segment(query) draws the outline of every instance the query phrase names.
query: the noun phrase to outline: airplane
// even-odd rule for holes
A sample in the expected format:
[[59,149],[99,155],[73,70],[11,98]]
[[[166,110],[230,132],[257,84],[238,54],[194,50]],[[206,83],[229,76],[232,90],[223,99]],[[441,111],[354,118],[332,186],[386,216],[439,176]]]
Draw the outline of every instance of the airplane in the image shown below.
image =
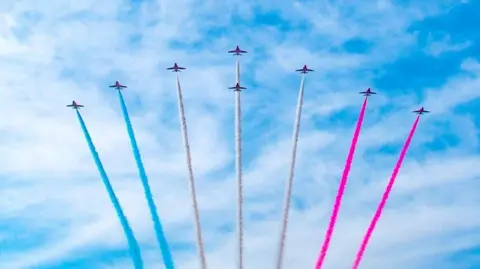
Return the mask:
[[418,114],[421,115],[424,113],[429,113],[430,111],[425,110],[424,107],[422,107],[418,110],[413,111],[413,112]]
[[65,106],[68,107],[72,107],[72,109],[77,109],[77,110],[82,107],[85,107],[82,105],[80,105],[75,102],[77,101],[72,101],[72,104]]
[[239,46],[235,46],[237,47],[233,50],[227,52],[229,53],[233,53],[233,55],[242,55],[243,53],[247,53],[249,52],[240,49]]
[[371,91],[370,87],[369,89],[368,87],[367,91],[359,92],[359,94],[363,94],[365,96],[370,96],[372,94],[378,94],[375,92]]
[[240,91],[246,89],[246,88],[239,85],[239,83],[235,83],[237,84],[233,87],[229,87],[229,89],[234,89],[234,91]]
[[127,88],[127,86],[121,85],[117,80],[114,85],[109,86],[110,88],[114,88],[118,90],[121,90],[123,88]]
[[166,69],[169,70],[174,70],[171,72],[181,72],[178,70],[183,70],[187,69],[183,67],[179,67],[176,62],[175,64],[174,62],[174,66]]
[[315,70],[309,69],[308,70],[307,65],[304,65],[303,68],[295,70],[297,72],[304,73],[302,74],[307,74],[307,73]]

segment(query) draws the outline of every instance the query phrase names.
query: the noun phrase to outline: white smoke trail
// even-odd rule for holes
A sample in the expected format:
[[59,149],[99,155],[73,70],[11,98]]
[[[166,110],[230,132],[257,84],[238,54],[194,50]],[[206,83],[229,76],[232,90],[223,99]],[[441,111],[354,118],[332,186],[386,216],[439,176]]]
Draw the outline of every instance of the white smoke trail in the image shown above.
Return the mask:
[[207,269],[207,264],[204,250],[204,246],[202,236],[200,219],[197,200],[196,193],[195,184],[192,165],[191,158],[190,148],[188,138],[186,121],[184,109],[182,93],[179,78],[177,74],[177,85],[178,105],[180,120],[181,128],[186,155],[186,159],[189,177],[189,187],[192,200],[192,204],[194,215],[196,236],[197,238],[197,248],[199,256],[200,256],[202,269]]
[[[235,92],[235,136],[236,158],[236,162],[237,188],[237,222],[238,250],[238,268],[243,269],[243,193],[242,170],[242,159],[241,136],[241,94],[240,89]],[[237,59],[236,68],[236,83],[240,83],[240,64]]]
[[295,164],[300,124],[303,100],[304,88],[304,80],[305,76],[302,76],[301,83],[298,98],[294,128],[292,139],[292,144],[291,161],[288,180],[287,183],[284,203],[282,225],[278,251],[278,255],[276,263],[276,269],[281,269],[283,264],[283,260],[287,229],[289,212],[291,200],[292,189],[294,176]]

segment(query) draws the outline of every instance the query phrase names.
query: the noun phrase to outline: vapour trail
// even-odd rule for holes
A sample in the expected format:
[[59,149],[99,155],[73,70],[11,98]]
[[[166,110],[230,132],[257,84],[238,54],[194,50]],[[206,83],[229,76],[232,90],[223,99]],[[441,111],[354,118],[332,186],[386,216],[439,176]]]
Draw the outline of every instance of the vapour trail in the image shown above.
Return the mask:
[[288,219],[291,200],[293,182],[298,141],[301,120],[301,116],[303,100],[304,90],[304,81],[305,75],[303,75],[301,81],[298,98],[297,105],[296,114],[293,131],[292,140],[292,147],[290,168],[287,183],[284,203],[282,223],[281,232],[278,251],[278,255],[276,265],[276,269],[281,269],[283,265],[283,260],[285,243],[287,231]]
[[92,139],[88,131],[85,123],[79,111],[77,109],[76,112],[77,116],[86,140],[96,165],[106,189],[110,199],[118,217],[125,234],[129,248],[130,255],[135,269],[143,269],[143,263],[140,248],[132,230],[117,198],[108,177],[93,143]]
[[192,165],[190,148],[189,144],[187,128],[181,87],[179,77],[177,72],[176,80],[177,84],[178,108],[182,134],[185,149],[189,180],[189,185],[194,215],[195,225],[195,229],[197,240],[197,248],[199,256],[200,256],[202,269],[207,269],[207,264],[204,250],[204,246],[202,236],[202,232],[200,219],[198,206],[196,194],[195,183]]
[[316,269],[321,269],[327,253],[329,245],[334,229],[340,208],[342,199],[346,186],[350,169],[353,159],[355,151],[356,145],[358,141],[367,103],[368,97],[366,97],[362,106],[353,137],[349,152],[347,158],[345,166],[338,190],[329,224],[326,233],[322,248],[316,263]]
[[364,237],[361,245],[358,251],[354,264],[352,268],[357,269],[360,263],[367,246],[370,238],[382,213],[392,189],[395,181],[407,152],[412,139],[415,133],[418,123],[419,123],[420,115],[418,115],[415,121],[403,147],[401,151],[400,155],[384,193],[373,218],[370,224]]
[[166,269],[174,269],[174,264],[173,260],[168,243],[163,230],[160,219],[158,215],[156,206],[153,198],[144,167],[142,161],[137,143],[135,137],[132,125],[129,117],[127,108],[121,92],[122,91],[118,90],[118,94],[123,114],[131,144],[136,163],[138,168],[139,175],[144,189],[145,195],[150,212],[153,223],[156,236],[160,249],[164,264]]
[[[238,256],[238,268],[243,269],[243,192],[242,169],[242,158],[241,135],[241,91],[237,90],[235,93],[235,133],[236,163],[237,189],[237,218]],[[240,64],[238,59],[236,65],[236,83],[240,83]]]

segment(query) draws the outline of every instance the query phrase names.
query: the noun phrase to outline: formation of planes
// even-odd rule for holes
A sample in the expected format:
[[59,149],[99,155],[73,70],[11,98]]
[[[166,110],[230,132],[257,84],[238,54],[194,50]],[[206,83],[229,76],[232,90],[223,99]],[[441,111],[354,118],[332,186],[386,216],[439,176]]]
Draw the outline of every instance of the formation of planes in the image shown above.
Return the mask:
[[[235,55],[240,56],[245,53],[249,53],[247,51],[243,50],[238,46],[233,50],[227,52]],[[167,68],[167,70],[172,70],[172,72],[181,72],[181,70],[187,69],[179,66],[176,62],[172,67]],[[314,71],[313,69],[309,69],[306,64],[300,69],[294,70],[303,74]],[[248,88],[242,86],[237,82],[236,85],[228,88],[239,92]],[[127,86],[123,85],[116,81],[115,84],[109,86],[110,88],[114,88],[120,90],[127,88]],[[74,109],[78,109],[85,106],[79,104],[72,100],[72,103],[66,106]],[[377,94],[369,88],[365,91],[360,92],[358,93],[365,96],[369,96]],[[424,106],[419,109],[412,112],[421,115],[425,113],[429,113],[430,111],[424,109]]]

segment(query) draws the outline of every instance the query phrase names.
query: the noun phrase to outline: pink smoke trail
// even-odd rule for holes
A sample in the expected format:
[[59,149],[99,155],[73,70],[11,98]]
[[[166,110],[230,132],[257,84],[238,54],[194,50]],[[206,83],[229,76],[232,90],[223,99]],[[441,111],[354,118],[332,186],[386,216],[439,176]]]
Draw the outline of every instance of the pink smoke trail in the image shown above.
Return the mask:
[[399,158],[391,176],[391,177],[384,193],[381,201],[379,205],[364,237],[361,245],[357,254],[354,264],[352,268],[357,269],[359,265],[365,251],[367,245],[371,236],[380,217],[387,201],[392,188],[406,154],[412,139],[417,127],[421,115],[418,115],[414,123],[400,154]]
[[367,104],[368,97],[366,97],[362,106],[353,137],[350,149],[347,158],[346,163],[340,183],[339,187],[335,201],[332,214],[330,220],[323,245],[316,264],[316,269],[321,269],[326,255],[328,250],[329,245],[334,229],[337,217],[340,209],[342,198],[344,193],[348,178],[355,151],[356,145],[357,144]]

